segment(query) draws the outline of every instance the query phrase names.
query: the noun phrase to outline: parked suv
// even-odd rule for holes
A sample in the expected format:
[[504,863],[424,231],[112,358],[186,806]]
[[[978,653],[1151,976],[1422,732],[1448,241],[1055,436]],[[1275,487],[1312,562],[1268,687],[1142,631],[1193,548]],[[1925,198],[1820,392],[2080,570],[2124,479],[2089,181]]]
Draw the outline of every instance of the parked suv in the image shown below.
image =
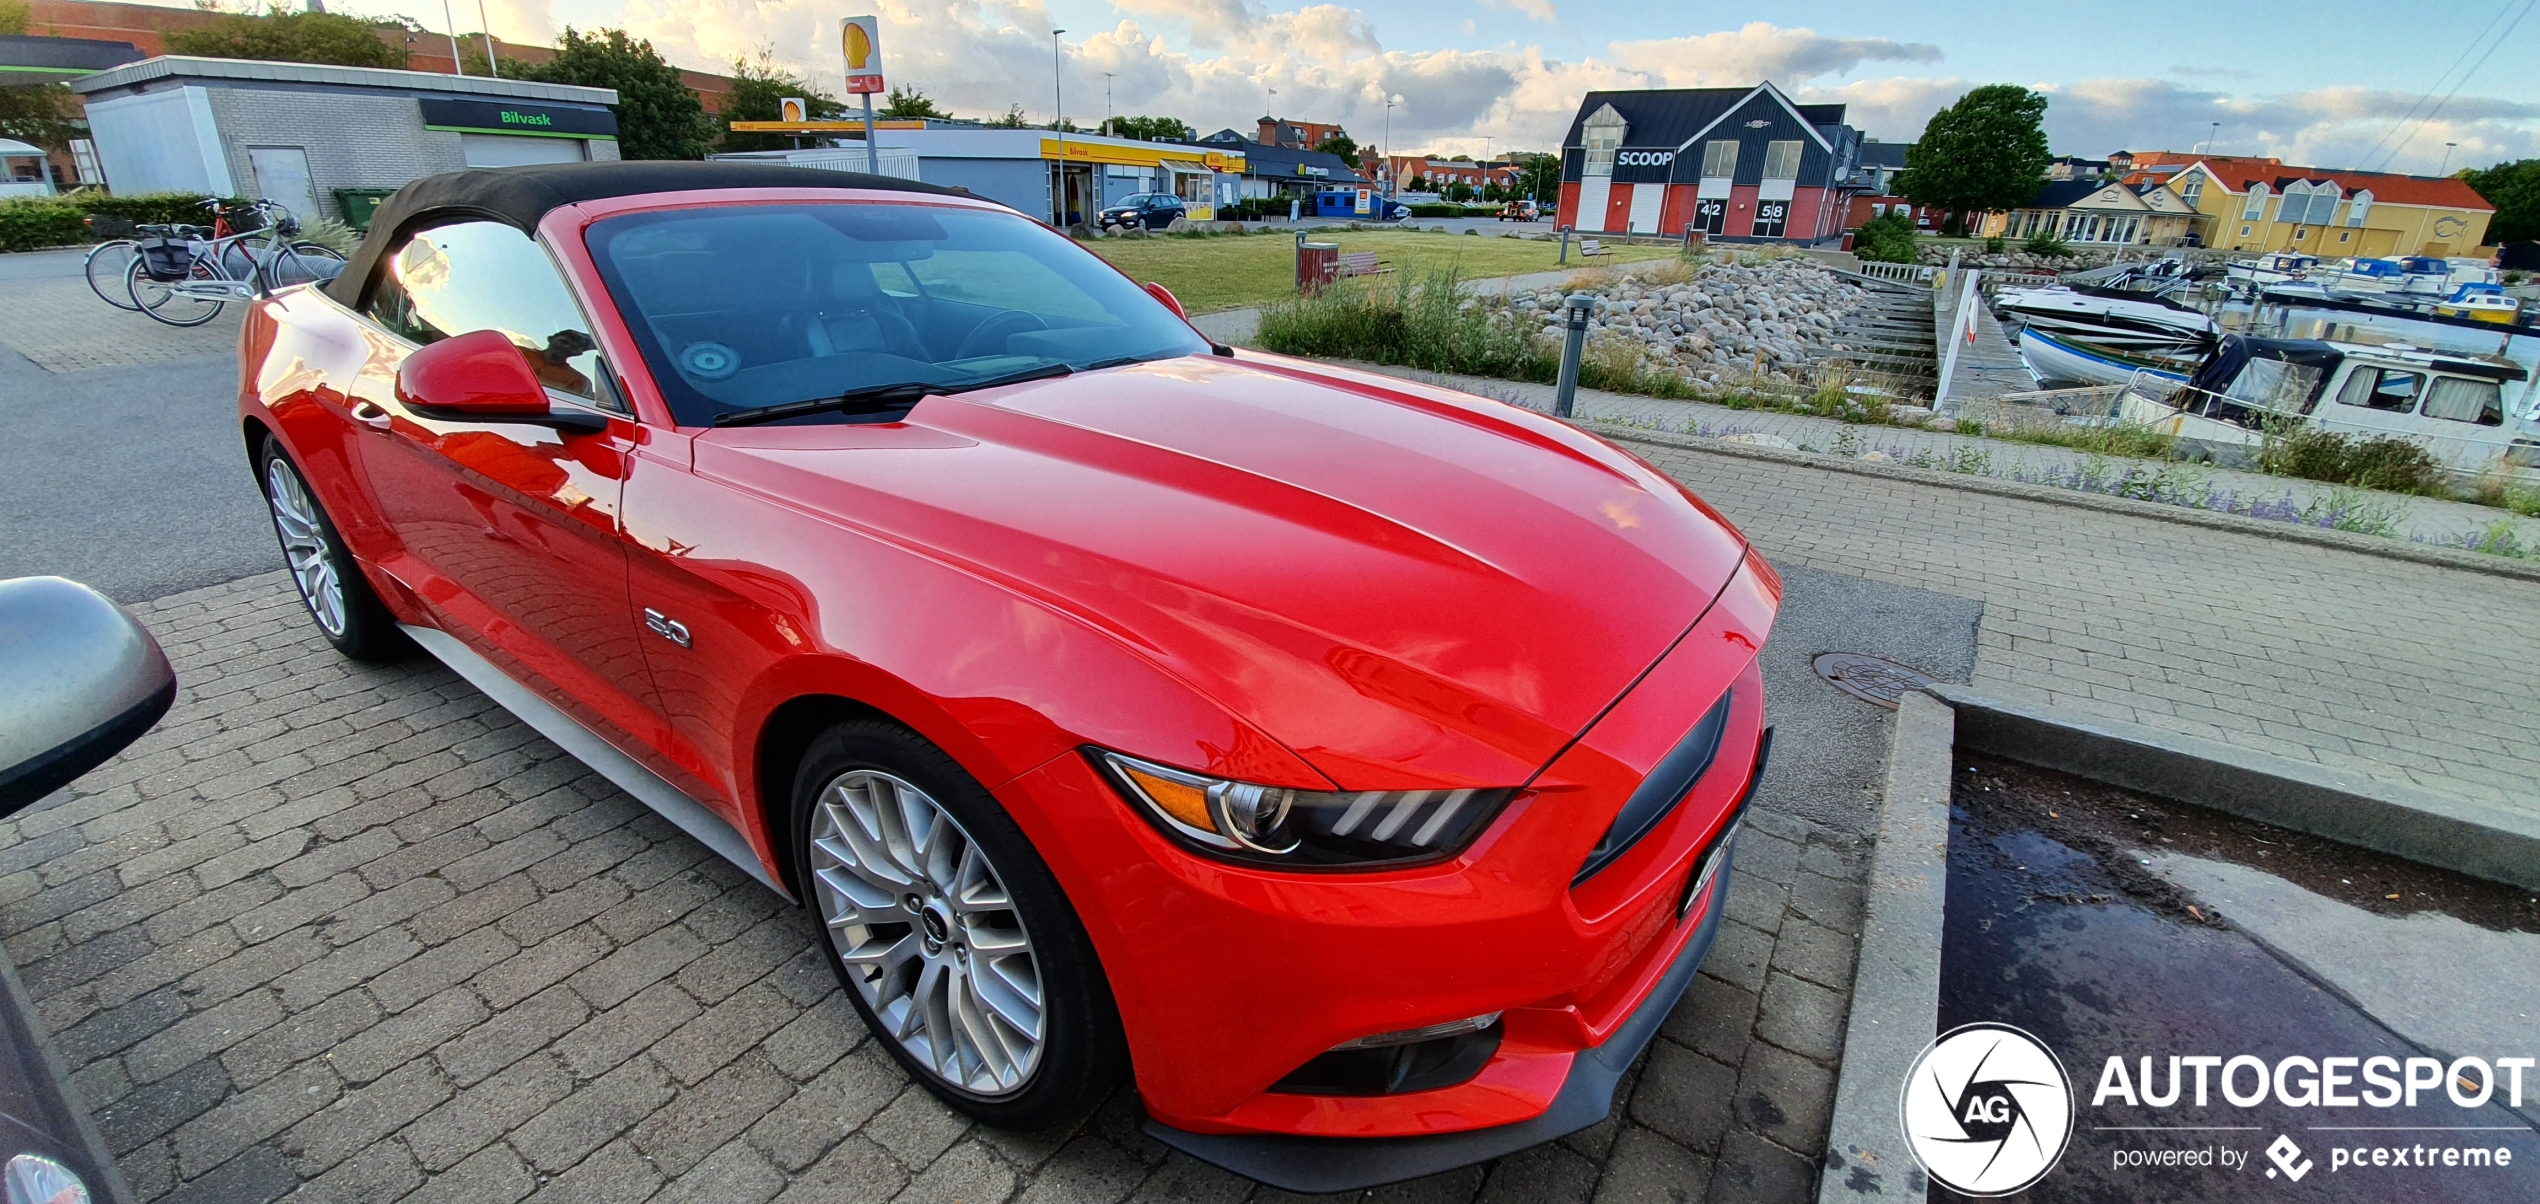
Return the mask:
[[1185,204],[1179,197],[1166,193],[1145,193],[1129,196],[1122,203],[1102,209],[1098,222],[1100,228],[1139,226],[1151,230],[1166,228],[1173,220],[1188,216]]

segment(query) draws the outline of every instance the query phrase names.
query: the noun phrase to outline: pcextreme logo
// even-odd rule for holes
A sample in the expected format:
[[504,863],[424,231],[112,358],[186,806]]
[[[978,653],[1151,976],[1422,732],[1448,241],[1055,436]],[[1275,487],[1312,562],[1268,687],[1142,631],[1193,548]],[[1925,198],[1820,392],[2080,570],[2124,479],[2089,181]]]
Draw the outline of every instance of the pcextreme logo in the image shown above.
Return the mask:
[[1930,1179],[1963,1195],[1983,1197],[2009,1196],[2033,1185],[2056,1165],[2071,1138],[2075,1111],[2069,1079],[2057,1055],[2027,1031],[1999,1023],[1974,1023],[1940,1034],[1915,1060],[1900,1096],[1900,1119],[1907,1146]]

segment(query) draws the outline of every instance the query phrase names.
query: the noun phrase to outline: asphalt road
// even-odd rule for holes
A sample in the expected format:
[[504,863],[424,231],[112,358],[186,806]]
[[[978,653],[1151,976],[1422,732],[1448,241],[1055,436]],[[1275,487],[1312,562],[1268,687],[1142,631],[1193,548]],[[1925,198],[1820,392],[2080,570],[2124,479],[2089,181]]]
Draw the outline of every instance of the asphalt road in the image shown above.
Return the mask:
[[0,578],[51,573],[87,583],[121,601],[135,602],[279,568],[282,559],[245,460],[231,397],[236,371],[230,356],[211,356],[60,374],[40,370],[15,351],[0,344],[0,419],[11,435],[0,443]]

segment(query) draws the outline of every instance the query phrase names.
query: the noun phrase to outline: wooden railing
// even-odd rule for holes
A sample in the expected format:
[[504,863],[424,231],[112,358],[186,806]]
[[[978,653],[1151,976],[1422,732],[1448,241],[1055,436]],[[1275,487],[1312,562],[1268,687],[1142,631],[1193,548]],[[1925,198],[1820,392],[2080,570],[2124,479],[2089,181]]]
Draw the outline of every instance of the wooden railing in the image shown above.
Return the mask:
[[1871,261],[1862,261],[1859,265],[1860,274],[1877,278],[1915,284],[1929,284],[1936,270],[1933,266],[1920,264],[1905,264]]

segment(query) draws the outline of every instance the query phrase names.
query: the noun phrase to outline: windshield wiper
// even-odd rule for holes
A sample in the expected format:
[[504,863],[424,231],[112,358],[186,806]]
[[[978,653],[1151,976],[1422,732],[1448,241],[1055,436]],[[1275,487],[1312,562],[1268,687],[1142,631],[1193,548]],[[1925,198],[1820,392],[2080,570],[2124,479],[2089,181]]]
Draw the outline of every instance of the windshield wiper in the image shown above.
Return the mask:
[[875,413],[911,404],[929,395],[947,395],[1072,374],[1074,369],[1062,362],[996,377],[953,383],[900,382],[856,388],[837,396],[757,407],[719,414],[713,419],[715,427],[731,427],[757,424],[824,412],[854,414]]

